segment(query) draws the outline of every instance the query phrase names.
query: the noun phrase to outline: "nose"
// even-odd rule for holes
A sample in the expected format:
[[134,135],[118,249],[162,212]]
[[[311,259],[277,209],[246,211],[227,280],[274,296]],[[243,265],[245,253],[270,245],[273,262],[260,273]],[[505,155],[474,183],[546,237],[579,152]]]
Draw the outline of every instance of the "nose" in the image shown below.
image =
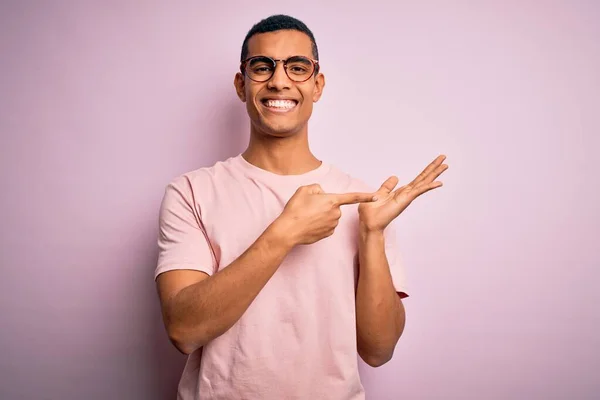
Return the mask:
[[292,86],[292,82],[287,75],[284,68],[283,61],[276,61],[276,66],[273,75],[269,81],[268,80],[267,87],[270,89],[277,90],[279,91],[284,89],[288,89]]

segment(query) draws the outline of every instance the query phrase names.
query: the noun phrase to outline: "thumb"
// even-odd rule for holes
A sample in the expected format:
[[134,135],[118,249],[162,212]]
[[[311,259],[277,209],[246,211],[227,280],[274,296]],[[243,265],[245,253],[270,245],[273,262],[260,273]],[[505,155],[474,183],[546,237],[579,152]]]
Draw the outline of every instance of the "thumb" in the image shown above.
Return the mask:
[[323,189],[322,188],[319,184],[312,184],[307,186],[306,186],[308,193],[313,194],[320,194],[324,193]]

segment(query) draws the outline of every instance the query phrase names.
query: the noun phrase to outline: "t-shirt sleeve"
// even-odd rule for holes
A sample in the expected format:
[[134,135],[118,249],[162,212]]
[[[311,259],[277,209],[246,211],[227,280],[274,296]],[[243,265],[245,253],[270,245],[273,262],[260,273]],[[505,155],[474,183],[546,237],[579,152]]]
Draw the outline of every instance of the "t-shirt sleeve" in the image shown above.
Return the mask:
[[387,226],[384,232],[385,238],[385,249],[393,283],[397,293],[399,294],[401,298],[409,297],[404,265],[399,248],[396,232],[395,221],[394,221]]
[[160,207],[158,245],[159,252],[157,266],[155,270],[155,279],[163,272],[180,269],[188,269],[200,271],[212,276],[216,268],[212,249],[195,202],[190,181],[183,176],[174,180],[166,187],[164,196]]

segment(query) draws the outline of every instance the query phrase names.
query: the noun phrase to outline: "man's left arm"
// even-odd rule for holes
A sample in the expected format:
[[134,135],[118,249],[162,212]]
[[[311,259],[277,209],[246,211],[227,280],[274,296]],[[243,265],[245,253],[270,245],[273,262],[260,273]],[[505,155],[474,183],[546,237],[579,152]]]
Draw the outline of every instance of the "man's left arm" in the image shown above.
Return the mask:
[[405,310],[399,295],[394,286],[385,250],[385,237],[382,230],[371,231],[361,224],[359,237],[359,273],[356,297],[357,341],[359,355],[369,365],[373,367],[381,366],[391,359],[396,345],[404,329],[405,323]]
[[435,179],[449,167],[444,162],[446,156],[440,155],[432,162],[410,183],[397,189],[398,177],[392,176],[384,182],[374,196],[375,202],[360,204],[358,208],[359,220],[359,270],[356,300],[357,344],[358,353],[365,362],[374,367],[382,365],[391,359],[397,342],[404,329],[405,323],[405,311],[401,300],[394,286],[387,257],[384,230],[397,217],[419,196],[443,185]]

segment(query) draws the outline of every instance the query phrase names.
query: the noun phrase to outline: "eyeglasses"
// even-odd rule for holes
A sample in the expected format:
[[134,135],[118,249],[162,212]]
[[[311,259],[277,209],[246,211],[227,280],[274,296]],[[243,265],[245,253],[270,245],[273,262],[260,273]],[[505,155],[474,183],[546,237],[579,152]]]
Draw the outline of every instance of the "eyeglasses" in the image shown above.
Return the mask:
[[289,79],[295,82],[304,82],[311,78],[315,72],[318,72],[319,67],[318,60],[314,60],[303,56],[293,56],[286,59],[275,59],[265,56],[254,56],[242,61],[240,68],[241,72],[247,76],[252,80],[256,82],[265,82],[271,79],[276,68],[277,62],[282,62],[285,72]]

